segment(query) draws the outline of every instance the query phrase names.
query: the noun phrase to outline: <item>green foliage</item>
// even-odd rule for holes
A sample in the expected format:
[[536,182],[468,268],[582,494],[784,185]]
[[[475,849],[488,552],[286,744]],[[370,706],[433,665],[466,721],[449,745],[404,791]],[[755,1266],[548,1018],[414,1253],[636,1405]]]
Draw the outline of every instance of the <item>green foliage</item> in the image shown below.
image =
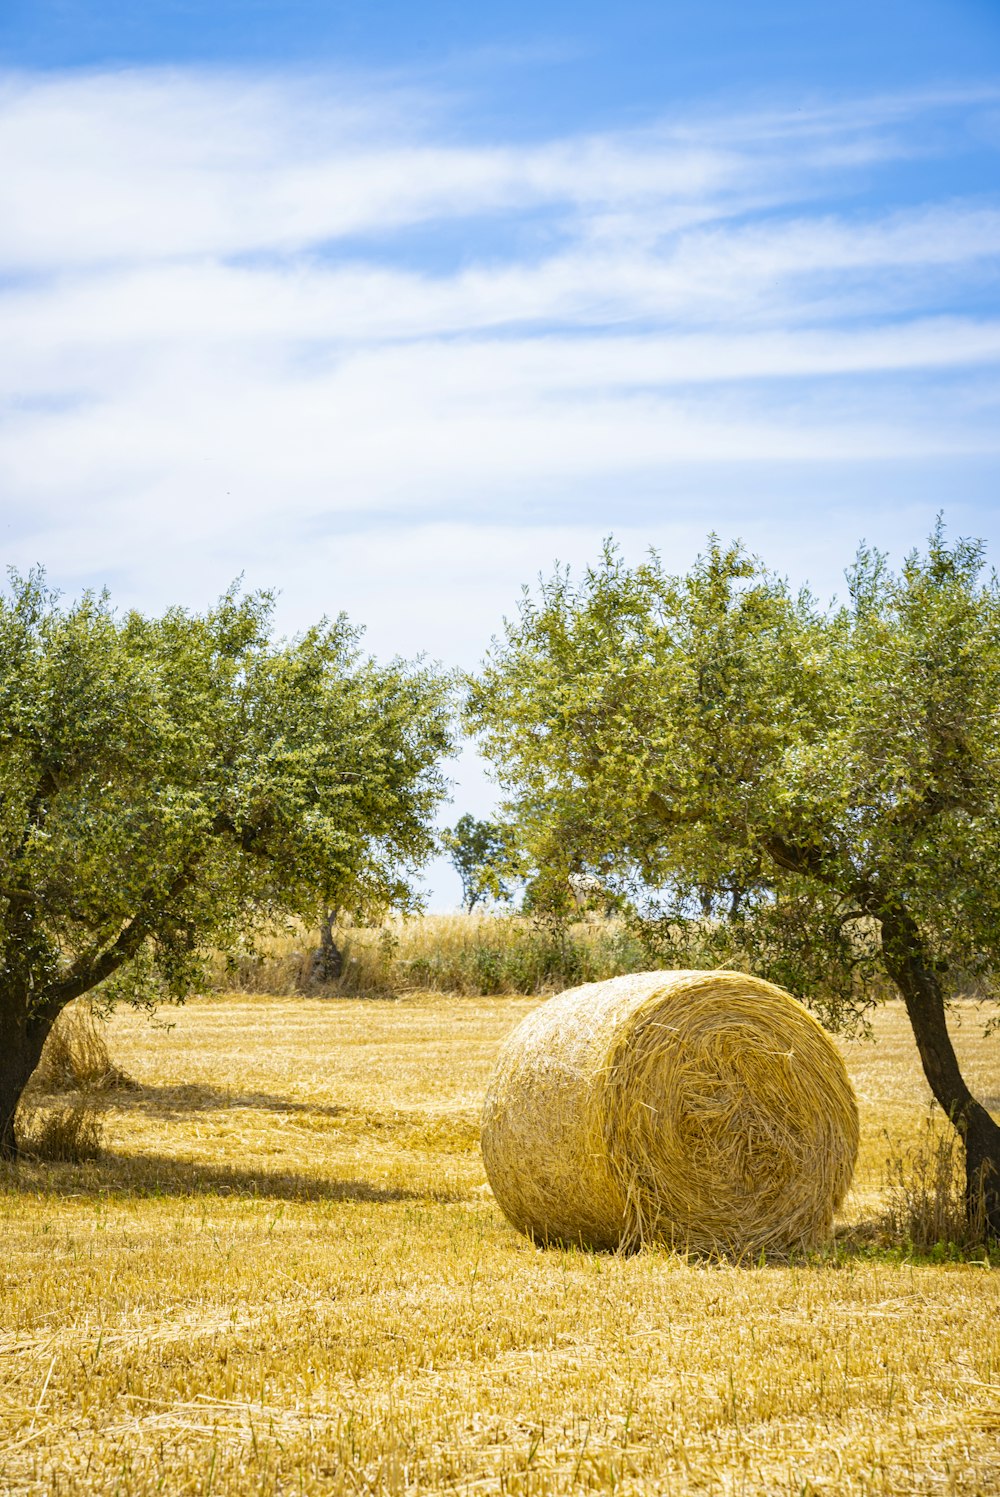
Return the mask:
[[882,921],[899,911],[916,924],[931,968],[990,980],[1000,947],[1000,889],[995,876],[1000,844],[1000,595],[995,578],[982,579],[982,547],[968,541],[949,546],[938,529],[925,556],[911,556],[897,576],[878,553],[862,548],[849,575],[850,600],[823,611],[741,550],[712,543],[687,576],[670,576],[656,556],[630,570],[611,546],[578,584],[561,571],[523,602],[470,692],[469,717],[511,798],[509,808],[539,866],[590,867],[629,898],[632,907],[672,951],[694,945],[719,962],[738,956],[825,1005],[832,1019],[846,1018],[885,993]]
[[465,812],[453,828],[446,828],[441,835],[441,843],[461,880],[464,907],[470,914],[477,905],[488,898],[505,902],[511,900],[517,875],[517,855],[513,828],[506,824],[478,819]]
[[[461,942],[445,941],[411,959],[398,960],[382,975],[382,985],[387,991],[432,990],[470,995],[554,993],[579,983],[602,980],[625,971],[643,970],[649,963],[648,949],[626,927],[609,925],[603,928],[571,927],[510,916],[481,919]],[[376,975],[362,958],[352,979],[353,991],[364,991]]]
[[493,933],[483,931],[461,951],[450,950],[415,960],[396,978],[396,989],[411,985],[418,988],[472,995],[554,993],[583,982],[597,981],[648,965],[648,957],[641,943],[619,927],[584,934],[528,921],[500,921]]
[[343,619],[318,625],[290,643],[271,640],[271,597],[229,594],[204,616],[174,608],[157,618],[115,613],[106,595],[89,594],[64,607],[38,574],[11,578],[10,595],[0,601],[0,1022],[7,1031],[29,1016],[50,1020],[69,1000],[100,985],[102,1001],[181,997],[201,981],[206,948],[228,949],[294,915],[311,924],[334,903],[359,912],[415,905],[409,877],[434,847],[430,819],[445,790],[438,763],[450,746],[446,684],[430,670],[397,662],[383,666],[360,655],[357,632]]

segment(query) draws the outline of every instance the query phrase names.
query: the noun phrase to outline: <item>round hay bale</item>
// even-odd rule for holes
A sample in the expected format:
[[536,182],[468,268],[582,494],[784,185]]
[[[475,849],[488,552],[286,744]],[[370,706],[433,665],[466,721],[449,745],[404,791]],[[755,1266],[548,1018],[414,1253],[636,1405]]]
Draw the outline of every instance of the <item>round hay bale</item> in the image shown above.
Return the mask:
[[858,1148],[858,1106],[842,1057],[816,1019],[787,992],[758,978],[730,971],[659,971],[576,987],[540,1005],[510,1034],[501,1051],[485,1102],[481,1140],[487,1175],[498,1202],[514,1226],[537,1239],[614,1249],[661,1241],[690,1250],[741,1253],[813,1247],[830,1235],[834,1215],[850,1184]]

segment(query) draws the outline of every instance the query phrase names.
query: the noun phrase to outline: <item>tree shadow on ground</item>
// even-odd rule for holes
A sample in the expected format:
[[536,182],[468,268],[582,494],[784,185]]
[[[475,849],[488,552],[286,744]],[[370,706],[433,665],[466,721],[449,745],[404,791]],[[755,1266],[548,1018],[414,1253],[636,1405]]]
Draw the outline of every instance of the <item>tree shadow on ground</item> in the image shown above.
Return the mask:
[[60,1196],[66,1198],[197,1198],[215,1196],[231,1199],[267,1199],[294,1202],[349,1202],[388,1205],[403,1202],[447,1203],[465,1200],[466,1192],[431,1187],[423,1189],[378,1184],[359,1178],[332,1178],[250,1166],[238,1167],[201,1163],[163,1155],[107,1155],[86,1164],[47,1163],[27,1156],[16,1165],[0,1164],[0,1193]]
[[257,1110],[289,1115],[304,1114],[333,1118],[342,1117],[350,1110],[340,1105],[317,1102],[303,1102],[263,1092],[237,1093],[196,1083],[184,1083],[173,1086],[153,1086],[141,1084],[134,1089],[107,1092],[107,1102],[117,1110],[167,1118],[177,1117],[197,1110],[214,1111],[230,1109]]

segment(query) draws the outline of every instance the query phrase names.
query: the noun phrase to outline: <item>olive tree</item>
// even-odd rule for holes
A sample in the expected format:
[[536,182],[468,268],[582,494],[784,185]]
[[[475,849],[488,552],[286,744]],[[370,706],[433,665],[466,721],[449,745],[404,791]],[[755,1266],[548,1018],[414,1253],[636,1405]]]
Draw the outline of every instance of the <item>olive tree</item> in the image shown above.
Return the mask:
[[358,911],[413,905],[412,874],[434,847],[432,820],[445,789],[439,762],[450,747],[447,683],[430,669],[394,662],[384,666],[360,655],[357,632],[343,619],[319,624],[291,642],[271,639],[272,597],[231,593],[204,615],[174,608],[157,618],[115,611],[106,595],[88,594],[66,606],[37,573],[12,579],[0,603],[0,1157],[16,1157],[16,1107],[56,1016],[73,999],[96,990],[103,1002],[181,999],[202,981],[206,952],[253,942],[255,934],[293,916],[312,923],[334,904]]
[[661,930],[715,940],[719,959],[739,957],[805,995],[836,1026],[895,991],[903,998],[929,1088],[963,1138],[970,1192],[985,1187],[992,1230],[1000,1231],[1000,1128],[963,1079],[946,1023],[947,1001],[972,980],[987,1001],[996,994],[1000,957],[1000,588],[976,542],[948,544],[939,525],[924,554],[912,554],[897,574],[878,552],[862,547],[848,575],[848,601],[823,609],[736,547],[714,540],[687,575],[671,576],[657,555],[630,569],[611,545],[578,583],[561,569],[523,602],[471,687],[469,711],[537,866],[559,857],[599,873]]

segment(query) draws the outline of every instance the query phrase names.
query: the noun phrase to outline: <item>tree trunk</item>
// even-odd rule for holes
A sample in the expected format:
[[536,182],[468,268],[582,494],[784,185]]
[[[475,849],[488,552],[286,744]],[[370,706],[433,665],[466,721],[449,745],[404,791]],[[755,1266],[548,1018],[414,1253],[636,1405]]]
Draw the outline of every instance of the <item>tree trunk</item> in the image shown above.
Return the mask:
[[28,1016],[24,1003],[4,1003],[0,1000],[0,1160],[16,1161],[19,1152],[15,1126],[16,1113],[22,1095],[39,1061],[45,1041],[54,1021],[53,1017]]
[[310,972],[310,982],[315,985],[324,985],[338,981],[342,974],[344,961],[343,954],[334,940],[333,929],[337,911],[332,909],[326,915],[320,926],[320,945],[313,953]]
[[947,1027],[944,998],[939,980],[925,955],[917,926],[904,910],[881,913],[883,954],[888,973],[901,991],[924,1071],[934,1097],[961,1135],[965,1150],[967,1208],[971,1216],[978,1206],[981,1191],[984,1198],[988,1233],[1000,1237],[1000,1126],[972,1095],[963,1078]]
[[985,1208],[986,1228],[989,1236],[1000,1239],[1000,1129],[988,1111],[976,1102],[966,1124],[964,1139],[966,1158],[966,1205],[970,1219],[974,1219],[981,1208]]

